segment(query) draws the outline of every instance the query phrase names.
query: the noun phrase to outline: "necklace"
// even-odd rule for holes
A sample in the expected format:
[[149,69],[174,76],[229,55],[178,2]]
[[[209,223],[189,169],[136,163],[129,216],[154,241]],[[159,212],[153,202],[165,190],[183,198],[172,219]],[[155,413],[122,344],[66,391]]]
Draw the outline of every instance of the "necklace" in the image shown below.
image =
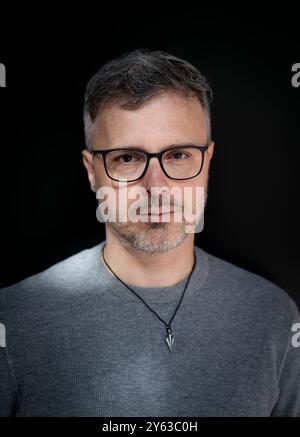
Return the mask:
[[165,322],[138,294],[118,277],[113,271],[107,263],[104,256],[104,248],[103,246],[101,253],[102,260],[105,265],[111,273],[114,276],[127,288],[138,297],[151,312],[165,325],[167,333],[167,337],[165,339],[167,343],[170,352],[172,352],[172,348],[174,343],[174,338],[173,333],[171,329],[171,324],[183,299],[184,295],[186,291],[195,266],[195,255],[194,257],[194,261],[192,269],[189,275],[182,294],[178,304],[175,310],[173,315],[168,323]]

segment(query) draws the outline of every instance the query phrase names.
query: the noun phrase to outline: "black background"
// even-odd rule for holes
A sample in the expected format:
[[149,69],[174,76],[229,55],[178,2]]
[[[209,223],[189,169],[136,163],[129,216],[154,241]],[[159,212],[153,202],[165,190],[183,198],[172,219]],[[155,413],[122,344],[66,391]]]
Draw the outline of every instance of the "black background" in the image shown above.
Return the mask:
[[96,221],[96,200],[89,188],[80,153],[84,145],[82,114],[83,94],[87,81],[105,62],[127,51],[143,47],[168,51],[193,63],[207,78],[213,90],[212,121],[215,150],[210,173],[209,195],[203,232],[196,235],[196,244],[215,255],[266,277],[286,290],[300,306],[299,253],[299,175],[300,153],[299,134],[300,88],[293,88],[291,66],[300,61],[300,34],[297,23],[297,14],[291,5],[272,7],[265,11],[256,6],[231,9],[228,5],[207,7],[185,3],[179,7],[174,4],[133,3],[95,9],[91,4],[74,5],[66,12],[50,10],[46,4],[34,10],[5,11],[1,19],[0,61],[7,66],[7,88],[0,88],[1,131],[1,288],[39,271],[69,256],[104,239],[104,226]]

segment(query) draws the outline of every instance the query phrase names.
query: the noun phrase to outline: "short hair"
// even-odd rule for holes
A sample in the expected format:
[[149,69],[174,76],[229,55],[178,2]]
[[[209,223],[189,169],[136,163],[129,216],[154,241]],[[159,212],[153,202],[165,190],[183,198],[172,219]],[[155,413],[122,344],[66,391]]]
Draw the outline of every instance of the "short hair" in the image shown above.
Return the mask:
[[206,79],[197,68],[186,61],[163,51],[151,51],[147,49],[138,49],[123,54],[119,57],[108,62],[89,80],[86,88],[84,100],[84,130],[87,149],[91,150],[94,127],[94,122],[99,110],[109,103],[117,103],[121,108],[131,110],[138,108],[150,98],[163,92],[172,91],[186,97],[196,96],[201,104],[204,113],[207,131],[207,141],[211,140],[210,104],[212,96],[212,91]]

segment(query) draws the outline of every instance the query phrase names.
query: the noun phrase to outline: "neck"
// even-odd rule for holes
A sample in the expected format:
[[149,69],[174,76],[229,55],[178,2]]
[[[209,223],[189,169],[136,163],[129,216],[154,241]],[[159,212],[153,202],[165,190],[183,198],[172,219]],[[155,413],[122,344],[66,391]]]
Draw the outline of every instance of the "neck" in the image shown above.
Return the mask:
[[191,272],[194,261],[194,235],[190,234],[182,244],[176,248],[165,253],[159,254],[140,253],[133,248],[125,246],[111,234],[107,232],[106,239],[106,243],[104,247],[104,256],[107,263],[114,273],[124,282],[129,285],[143,287],[155,288],[172,286],[184,280]]

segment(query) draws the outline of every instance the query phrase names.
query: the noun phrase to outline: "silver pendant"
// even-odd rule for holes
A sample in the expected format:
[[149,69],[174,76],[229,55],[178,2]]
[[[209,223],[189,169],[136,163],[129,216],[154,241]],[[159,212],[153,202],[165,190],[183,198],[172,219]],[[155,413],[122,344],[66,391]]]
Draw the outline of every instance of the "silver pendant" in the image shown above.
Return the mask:
[[172,352],[172,348],[174,343],[174,337],[173,337],[171,329],[168,327],[167,326],[167,330],[168,336],[166,337],[166,341],[169,348],[170,352]]

